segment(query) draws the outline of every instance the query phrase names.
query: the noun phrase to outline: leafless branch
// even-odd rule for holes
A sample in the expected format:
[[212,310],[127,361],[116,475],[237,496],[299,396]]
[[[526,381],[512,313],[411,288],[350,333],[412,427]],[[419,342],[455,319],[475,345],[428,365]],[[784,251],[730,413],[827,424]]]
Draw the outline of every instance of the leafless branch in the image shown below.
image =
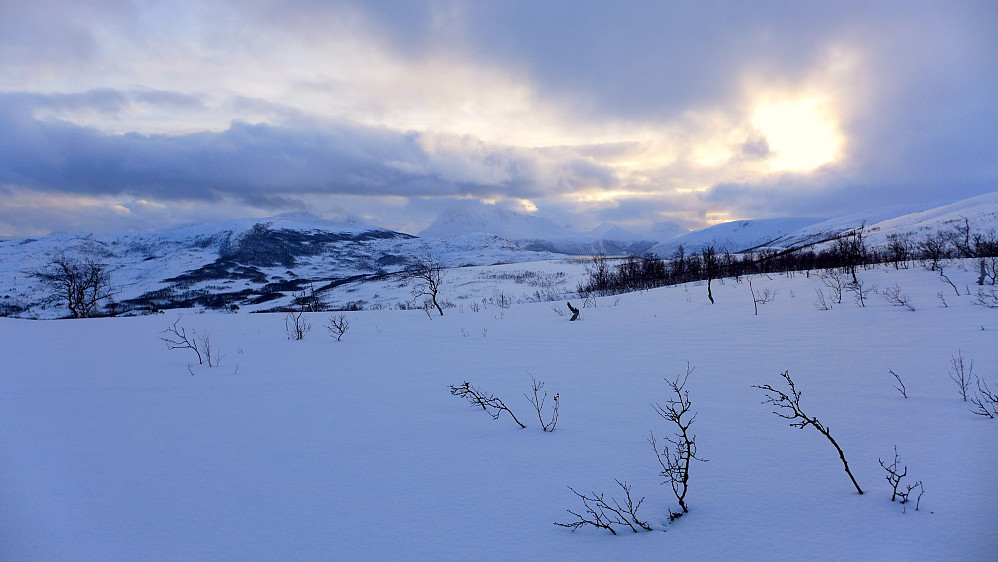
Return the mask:
[[990,418],[998,418],[998,393],[989,389],[987,382],[977,378],[976,383],[977,391],[969,400],[975,407],[970,411],[977,415]]
[[958,350],[958,354],[950,358],[950,371],[949,375],[952,381],[958,385],[959,392],[964,402],[968,401],[968,391],[974,377],[973,372],[973,359],[966,365],[961,351]]
[[901,489],[901,482],[907,475],[907,466],[899,468],[901,459],[897,452],[897,447],[895,444],[894,449],[894,458],[892,464],[886,464],[882,459],[878,459],[879,463],[886,472],[885,478],[892,488],[891,502],[898,500],[901,505],[908,503],[911,492],[916,488],[920,489],[917,499],[915,511],[918,511],[921,497],[924,493],[924,488],[921,481],[918,481],[913,484],[905,484],[903,492]]
[[692,403],[685,386],[694,368],[688,362],[686,372],[676,376],[675,380],[665,379],[672,393],[665,405],[657,404],[651,405],[656,413],[676,427],[676,431],[665,439],[670,445],[664,445],[660,452],[654,433],[651,432],[649,440],[658,461],[662,469],[660,475],[666,478],[665,483],[669,483],[680,506],[682,512],[673,512],[670,508],[670,520],[674,520],[689,511],[685,500],[688,490],[691,464],[693,460],[707,461],[697,455],[696,436],[689,430],[695,420],[697,412],[691,413]]
[[286,332],[289,339],[296,340],[303,340],[305,336],[311,329],[311,324],[305,316],[304,310],[300,310],[296,312],[288,312],[285,319],[286,323]]
[[889,373],[897,380],[897,384],[892,386],[901,393],[904,398],[907,398],[905,385],[903,383],[899,375],[894,372],[893,370],[889,370]]
[[503,411],[507,412],[516,424],[523,428],[527,427],[519,421],[511,410],[505,405],[501,399],[482,389],[476,388],[466,381],[459,385],[449,385],[451,394],[465,399],[474,407],[480,407],[489,415],[497,421]]
[[[558,392],[553,396],[553,409],[550,421],[545,422],[543,414],[543,410],[548,394],[543,389],[545,383],[531,376],[532,384],[532,397],[524,393],[524,397],[528,400],[535,409],[537,413],[539,421],[543,431],[554,431],[557,423],[560,403]],[[543,395],[538,393],[543,392]]]
[[337,316],[330,316],[327,328],[332,336],[336,338],[336,341],[341,341],[341,339],[345,333],[350,328],[350,324],[345,314],[341,314]]
[[812,426],[828,439],[838,453],[845,471],[859,494],[864,494],[850,470],[842,449],[832,437],[828,428],[823,425],[816,417],[810,416],[803,411],[799,403],[801,392],[797,390],[794,383],[789,375],[789,370],[780,374],[785,380],[788,386],[789,394],[775,388],[770,385],[751,385],[762,390],[766,393],[766,400],[762,403],[775,405],[776,409],[772,412],[777,416],[791,421],[790,426],[802,429]]
[[[199,333],[195,331],[188,335],[185,328],[179,325],[182,315],[162,333],[166,335],[159,337],[162,341],[166,342],[169,349],[190,349],[197,355],[199,365],[206,364],[210,367],[216,367],[220,363],[222,356],[217,350],[212,347],[208,333]],[[193,375],[193,369],[189,365],[189,369]]]
[[614,496],[607,501],[604,493],[592,492],[588,495],[580,493],[570,486],[568,488],[584,502],[585,514],[581,514],[571,510],[565,510],[579,519],[570,523],[554,522],[555,525],[571,528],[573,532],[578,529],[587,525],[606,530],[616,536],[614,525],[625,526],[637,534],[640,530],[650,531],[653,529],[646,522],[638,518],[637,512],[645,497],[635,502],[632,498],[629,485],[615,478],[615,482],[625,491],[625,497],[623,505]]
[[913,306],[909,297],[903,293],[899,285],[894,285],[883,290],[881,294],[888,303],[892,305],[902,307],[910,311],[914,311],[916,310]]

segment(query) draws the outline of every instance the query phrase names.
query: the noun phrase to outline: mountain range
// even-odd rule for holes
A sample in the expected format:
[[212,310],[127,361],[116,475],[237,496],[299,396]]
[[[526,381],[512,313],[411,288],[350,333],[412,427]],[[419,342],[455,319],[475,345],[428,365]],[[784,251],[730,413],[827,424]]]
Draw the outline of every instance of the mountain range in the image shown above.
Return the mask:
[[429,260],[448,268],[546,260],[573,255],[652,255],[668,259],[681,245],[688,255],[707,245],[733,253],[759,249],[781,249],[826,244],[842,233],[863,226],[868,245],[884,245],[891,235],[918,238],[965,222],[977,233],[998,229],[998,196],[997,192],[929,209],[905,207],[884,208],[832,219],[786,218],[733,221],[690,232],[670,223],[657,224],[657,230],[636,232],[609,223],[587,232],[576,232],[542,218],[489,207],[442,213],[434,223],[416,236],[373,225],[348,214],[331,220],[304,213],[290,213],[262,219],[245,219],[152,232],[113,234],[64,234],[0,241],[0,313],[54,317],[64,314],[59,305],[50,301],[36,276],[56,255],[88,255],[110,266],[119,304],[125,309],[151,310],[197,306],[265,311],[289,306],[297,294],[313,290],[320,299],[345,285],[375,280],[383,282],[418,259]]

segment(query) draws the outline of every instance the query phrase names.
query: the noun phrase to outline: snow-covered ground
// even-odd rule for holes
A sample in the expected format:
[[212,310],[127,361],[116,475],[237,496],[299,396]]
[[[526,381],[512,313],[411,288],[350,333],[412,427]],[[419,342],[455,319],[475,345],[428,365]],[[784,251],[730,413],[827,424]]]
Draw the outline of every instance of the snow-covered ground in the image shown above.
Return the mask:
[[[442,304],[460,311],[476,306],[489,306],[490,302],[504,302],[519,303],[552,301],[573,296],[577,290],[579,280],[585,276],[589,258],[572,258],[483,266],[470,266],[444,269],[444,288],[441,294]],[[346,283],[325,292],[321,296],[324,308],[334,309],[355,308],[375,309],[410,308],[421,304],[424,297],[414,297],[411,282],[399,274],[381,280]],[[272,302],[254,308],[263,310],[272,307]],[[612,265],[618,260],[610,259]]]
[[[490,559],[737,559],[994,560],[998,539],[998,421],[972,415],[948,375],[949,359],[961,352],[980,377],[998,384],[998,310],[976,307],[929,271],[878,269],[860,273],[866,282],[900,286],[918,310],[910,312],[874,296],[864,309],[849,301],[823,312],[814,306],[815,277],[752,277],[754,289],[780,292],[754,316],[748,283],[714,282],[715,305],[708,304],[701,284],[603,298],[573,323],[544,303],[450,309],[431,320],[421,311],[370,311],[347,313],[351,328],[338,343],[324,329],[329,313],[310,314],[313,329],[301,342],[287,339],[283,314],[184,314],[178,325],[204,333],[224,356],[218,368],[189,367],[193,352],[168,349],[159,338],[179,313],[131,318],[39,321],[0,318],[0,558],[5,560]],[[700,454],[710,461],[692,466],[688,515],[670,524],[667,510],[678,508],[647,441],[651,429],[660,440],[672,430],[649,406],[669,399],[665,379],[685,370],[688,361],[697,369],[688,381]],[[653,532],[612,536],[603,530],[556,528],[583,505],[565,486],[620,497],[613,478],[629,483]],[[797,430],[773,414],[754,384],[777,384],[787,369],[802,391],[801,404],[832,431],[866,495],[855,493],[831,445],[812,428]],[[890,460],[896,445],[911,478],[926,486],[919,512],[893,503],[877,457]],[[496,422],[449,393],[446,387],[466,380],[499,395],[529,427],[521,430],[504,416]],[[560,395],[560,420],[554,433],[542,433],[524,394],[532,374]],[[946,273],[961,289],[977,276],[951,264]],[[893,389],[889,369],[902,376],[909,398]]]

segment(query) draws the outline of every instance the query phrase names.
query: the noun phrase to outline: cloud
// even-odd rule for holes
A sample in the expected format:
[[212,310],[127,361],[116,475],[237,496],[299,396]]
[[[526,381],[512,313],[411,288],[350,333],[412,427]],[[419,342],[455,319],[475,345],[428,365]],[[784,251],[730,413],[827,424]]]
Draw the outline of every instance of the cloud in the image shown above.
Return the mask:
[[[288,197],[312,194],[391,195],[413,197],[475,196],[534,197],[553,191],[605,185],[613,181],[612,173],[591,161],[567,151],[541,151],[485,143],[474,137],[399,131],[344,122],[323,122],[309,128],[235,122],[223,131],[176,135],[110,134],[64,121],[38,119],[32,114],[39,109],[91,107],[103,112],[117,111],[131,99],[144,97],[105,90],[70,96],[0,95],[0,125],[6,133],[0,140],[0,184],[90,195],[126,194],[163,200],[214,200],[224,197],[243,198],[261,205],[272,199],[282,206]],[[197,100],[158,91],[154,96],[172,103],[197,104]]]
[[[183,216],[192,200],[229,211],[360,208],[367,219],[418,228],[433,218],[431,210],[453,200],[483,200],[530,210],[580,227],[607,220],[628,223],[678,219],[689,225],[720,217],[741,218],[850,212],[895,201],[939,201],[998,189],[998,121],[997,24],[993,2],[784,4],[761,7],[726,4],[639,2],[616,3],[427,1],[223,0],[92,0],[67,4],[54,0],[11,0],[0,9],[0,185],[67,200],[82,196],[110,206],[142,199],[169,205]],[[816,119],[836,133],[834,161],[806,172],[775,172],[782,145],[752,120],[759,106],[814,107]],[[148,213],[150,229],[176,218]]]

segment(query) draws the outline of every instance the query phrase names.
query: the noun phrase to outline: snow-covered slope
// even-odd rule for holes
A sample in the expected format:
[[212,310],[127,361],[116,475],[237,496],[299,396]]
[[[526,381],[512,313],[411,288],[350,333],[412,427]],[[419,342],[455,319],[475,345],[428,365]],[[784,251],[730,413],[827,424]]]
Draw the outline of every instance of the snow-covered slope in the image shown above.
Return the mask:
[[350,279],[379,276],[402,269],[416,257],[430,258],[448,267],[550,259],[549,253],[525,250],[501,238],[485,235],[459,237],[452,240],[425,240],[371,225],[350,216],[331,221],[300,212],[262,219],[246,219],[147,233],[62,235],[0,242],[0,305],[44,317],[60,316],[65,313],[59,306],[49,306],[39,282],[30,273],[42,269],[55,255],[92,255],[112,268],[112,284],[120,291],[115,298],[126,308],[165,308],[196,305],[214,307],[237,305],[250,311],[287,305],[295,292],[314,288],[320,293]]
[[766,244],[796,230],[820,221],[822,219],[808,218],[780,218],[737,221],[723,223],[674,237],[651,248],[649,252],[664,258],[672,257],[680,245],[688,253],[696,253],[706,246],[713,245],[717,251],[735,253],[751,249]]
[[906,237],[914,241],[942,231],[948,232],[953,231],[955,226],[963,224],[965,218],[972,231],[983,234],[998,229],[998,192],[995,192],[927,209],[922,206],[893,206],[836,218],[813,224],[790,233],[770,243],[772,248],[789,248],[815,245],[819,247],[844,232],[863,227],[865,244],[875,247],[886,244],[890,235]]
[[774,248],[783,248],[800,247],[820,243],[835,237],[844,232],[858,228],[864,225],[872,226],[882,221],[924,210],[925,206],[915,205],[900,205],[875,209],[833,218],[815,223],[786,234],[773,241],[770,246]]
[[952,230],[955,226],[964,224],[965,218],[972,232],[986,233],[988,231],[998,230],[998,191],[927,210],[903,215],[877,222],[866,229],[866,241],[873,246],[886,243],[889,235],[909,235],[916,238],[932,234],[941,230]]
[[[671,287],[600,299],[575,323],[553,312],[551,303],[456,309],[431,320],[421,311],[348,311],[350,329],[338,343],[324,328],[330,314],[308,314],[314,328],[301,342],[286,338],[284,314],[184,314],[178,325],[209,335],[223,362],[215,368],[199,366],[191,350],[169,350],[158,337],[181,315],[43,322],[0,318],[3,365],[0,371],[0,555],[3,560],[664,560],[994,560],[998,522],[998,420],[975,417],[946,373],[958,353],[992,389],[998,384],[998,313],[948,293],[943,308],[936,295],[945,286],[935,272],[878,268],[861,273],[866,283],[901,287],[918,310],[910,312],[876,297],[861,308],[848,300],[826,312],[813,306],[814,291],[825,288],[817,277],[753,277],[754,290],[779,292],[754,315],[748,283],[714,283],[712,306],[703,286]],[[687,514],[671,523],[668,510],[680,510],[647,439],[652,430],[660,446],[675,429],[650,407],[671,399],[666,380],[686,371],[687,362],[695,368],[687,382],[700,461],[691,465]],[[558,527],[586,509],[568,488],[625,501],[615,478],[627,484],[652,532]],[[829,428],[865,494],[854,491],[834,448],[812,427],[792,429],[752,385],[781,385],[786,370],[798,386],[801,407]],[[464,380],[495,394],[529,427],[520,430],[504,413],[497,421],[447,391]],[[903,506],[893,501],[878,458],[890,463],[896,448],[907,471],[904,484],[924,483],[925,495]],[[523,393],[530,393],[531,375],[546,383],[545,420],[557,392],[562,406],[555,432],[543,432]],[[974,271],[947,269],[956,285],[974,284]],[[908,398],[896,391],[890,370],[902,377]]]

